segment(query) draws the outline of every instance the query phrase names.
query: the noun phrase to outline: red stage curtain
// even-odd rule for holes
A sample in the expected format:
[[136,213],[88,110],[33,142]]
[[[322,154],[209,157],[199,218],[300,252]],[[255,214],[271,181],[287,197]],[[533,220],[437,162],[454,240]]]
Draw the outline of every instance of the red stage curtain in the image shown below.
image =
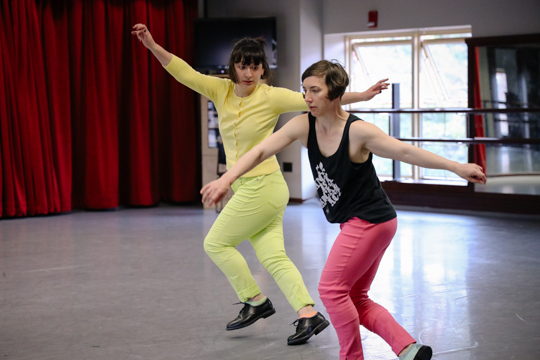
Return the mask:
[[195,101],[194,93],[174,80],[144,46],[130,34],[131,27],[139,22],[147,24],[157,42],[173,53],[191,62],[192,54],[192,24],[197,15],[197,0],[126,1],[116,0],[16,0],[0,4],[0,217],[13,217],[66,212],[73,208],[94,209],[108,209],[123,205],[145,206],[164,201],[182,202],[198,200],[200,182],[197,169]]
[[[475,67],[474,94],[475,108],[481,108],[483,107],[481,94],[480,81],[479,56],[478,47],[475,50]],[[475,163],[482,166],[485,174],[487,170],[486,165],[486,144],[479,144],[475,146],[475,151],[474,153],[475,157]],[[475,137],[485,137],[485,120],[484,115],[474,115],[475,123]]]

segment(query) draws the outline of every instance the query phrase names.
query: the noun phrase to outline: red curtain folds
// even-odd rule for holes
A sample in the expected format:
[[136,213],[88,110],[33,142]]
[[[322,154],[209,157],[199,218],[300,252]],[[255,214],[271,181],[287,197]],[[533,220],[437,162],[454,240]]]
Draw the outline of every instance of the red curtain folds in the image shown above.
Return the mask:
[[[479,57],[479,51],[477,47],[475,50],[475,69],[474,92],[474,96],[475,108],[483,108],[481,93],[480,80]],[[485,174],[487,170],[486,165],[486,144],[479,144],[475,146],[475,163],[482,166]],[[485,123],[484,115],[474,115],[475,123],[475,137],[485,137]]]
[[0,3],[0,217],[13,217],[66,212],[73,208],[94,209],[111,209],[123,204],[139,206],[152,205],[162,201],[183,202],[197,200],[200,181],[197,168],[195,94],[174,80],[144,46],[130,34],[132,25],[139,22],[147,24],[157,42],[173,53],[191,62],[192,54],[192,24],[197,15],[197,0],[128,1],[114,0],[17,0]]

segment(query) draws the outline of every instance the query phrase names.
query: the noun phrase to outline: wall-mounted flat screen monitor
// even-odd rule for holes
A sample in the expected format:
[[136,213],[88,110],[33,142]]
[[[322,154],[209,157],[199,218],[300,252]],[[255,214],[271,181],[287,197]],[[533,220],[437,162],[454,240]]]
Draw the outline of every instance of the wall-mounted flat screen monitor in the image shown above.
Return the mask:
[[195,62],[194,66],[196,70],[212,73],[220,73],[227,69],[232,47],[236,42],[245,37],[253,37],[251,38],[264,37],[266,44],[265,51],[270,68],[277,68],[276,39],[276,17],[263,17],[261,18],[210,18],[196,19],[194,26]]

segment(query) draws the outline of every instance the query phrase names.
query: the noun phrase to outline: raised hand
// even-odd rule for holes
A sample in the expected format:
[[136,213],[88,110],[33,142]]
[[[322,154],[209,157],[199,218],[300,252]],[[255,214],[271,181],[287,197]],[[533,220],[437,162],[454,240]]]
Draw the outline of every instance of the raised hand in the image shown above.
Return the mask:
[[136,36],[139,40],[139,41],[143,43],[146,48],[151,49],[151,48],[155,43],[146,25],[142,24],[137,24],[133,26],[133,30],[131,34]]
[[383,79],[379,81],[375,84],[366,90],[364,93],[366,101],[370,100],[375,96],[379,94],[384,90],[388,89],[389,84],[388,81],[388,77],[387,79]]

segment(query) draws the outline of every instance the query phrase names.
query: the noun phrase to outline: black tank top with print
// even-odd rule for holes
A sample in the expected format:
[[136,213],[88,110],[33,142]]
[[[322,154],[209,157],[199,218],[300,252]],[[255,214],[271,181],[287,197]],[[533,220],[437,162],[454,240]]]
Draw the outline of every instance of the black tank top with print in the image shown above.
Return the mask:
[[317,140],[315,125],[315,117],[308,113],[310,127],[307,146],[310,163],[321,204],[328,221],[332,223],[343,223],[354,217],[374,223],[380,223],[396,218],[396,213],[394,208],[383,189],[377,176],[372,161],[373,154],[371,152],[368,158],[364,163],[355,163],[350,160],[349,153],[349,130],[352,123],[361,119],[351,114],[347,120],[339,147],[335,154],[325,157],[320,151]]

